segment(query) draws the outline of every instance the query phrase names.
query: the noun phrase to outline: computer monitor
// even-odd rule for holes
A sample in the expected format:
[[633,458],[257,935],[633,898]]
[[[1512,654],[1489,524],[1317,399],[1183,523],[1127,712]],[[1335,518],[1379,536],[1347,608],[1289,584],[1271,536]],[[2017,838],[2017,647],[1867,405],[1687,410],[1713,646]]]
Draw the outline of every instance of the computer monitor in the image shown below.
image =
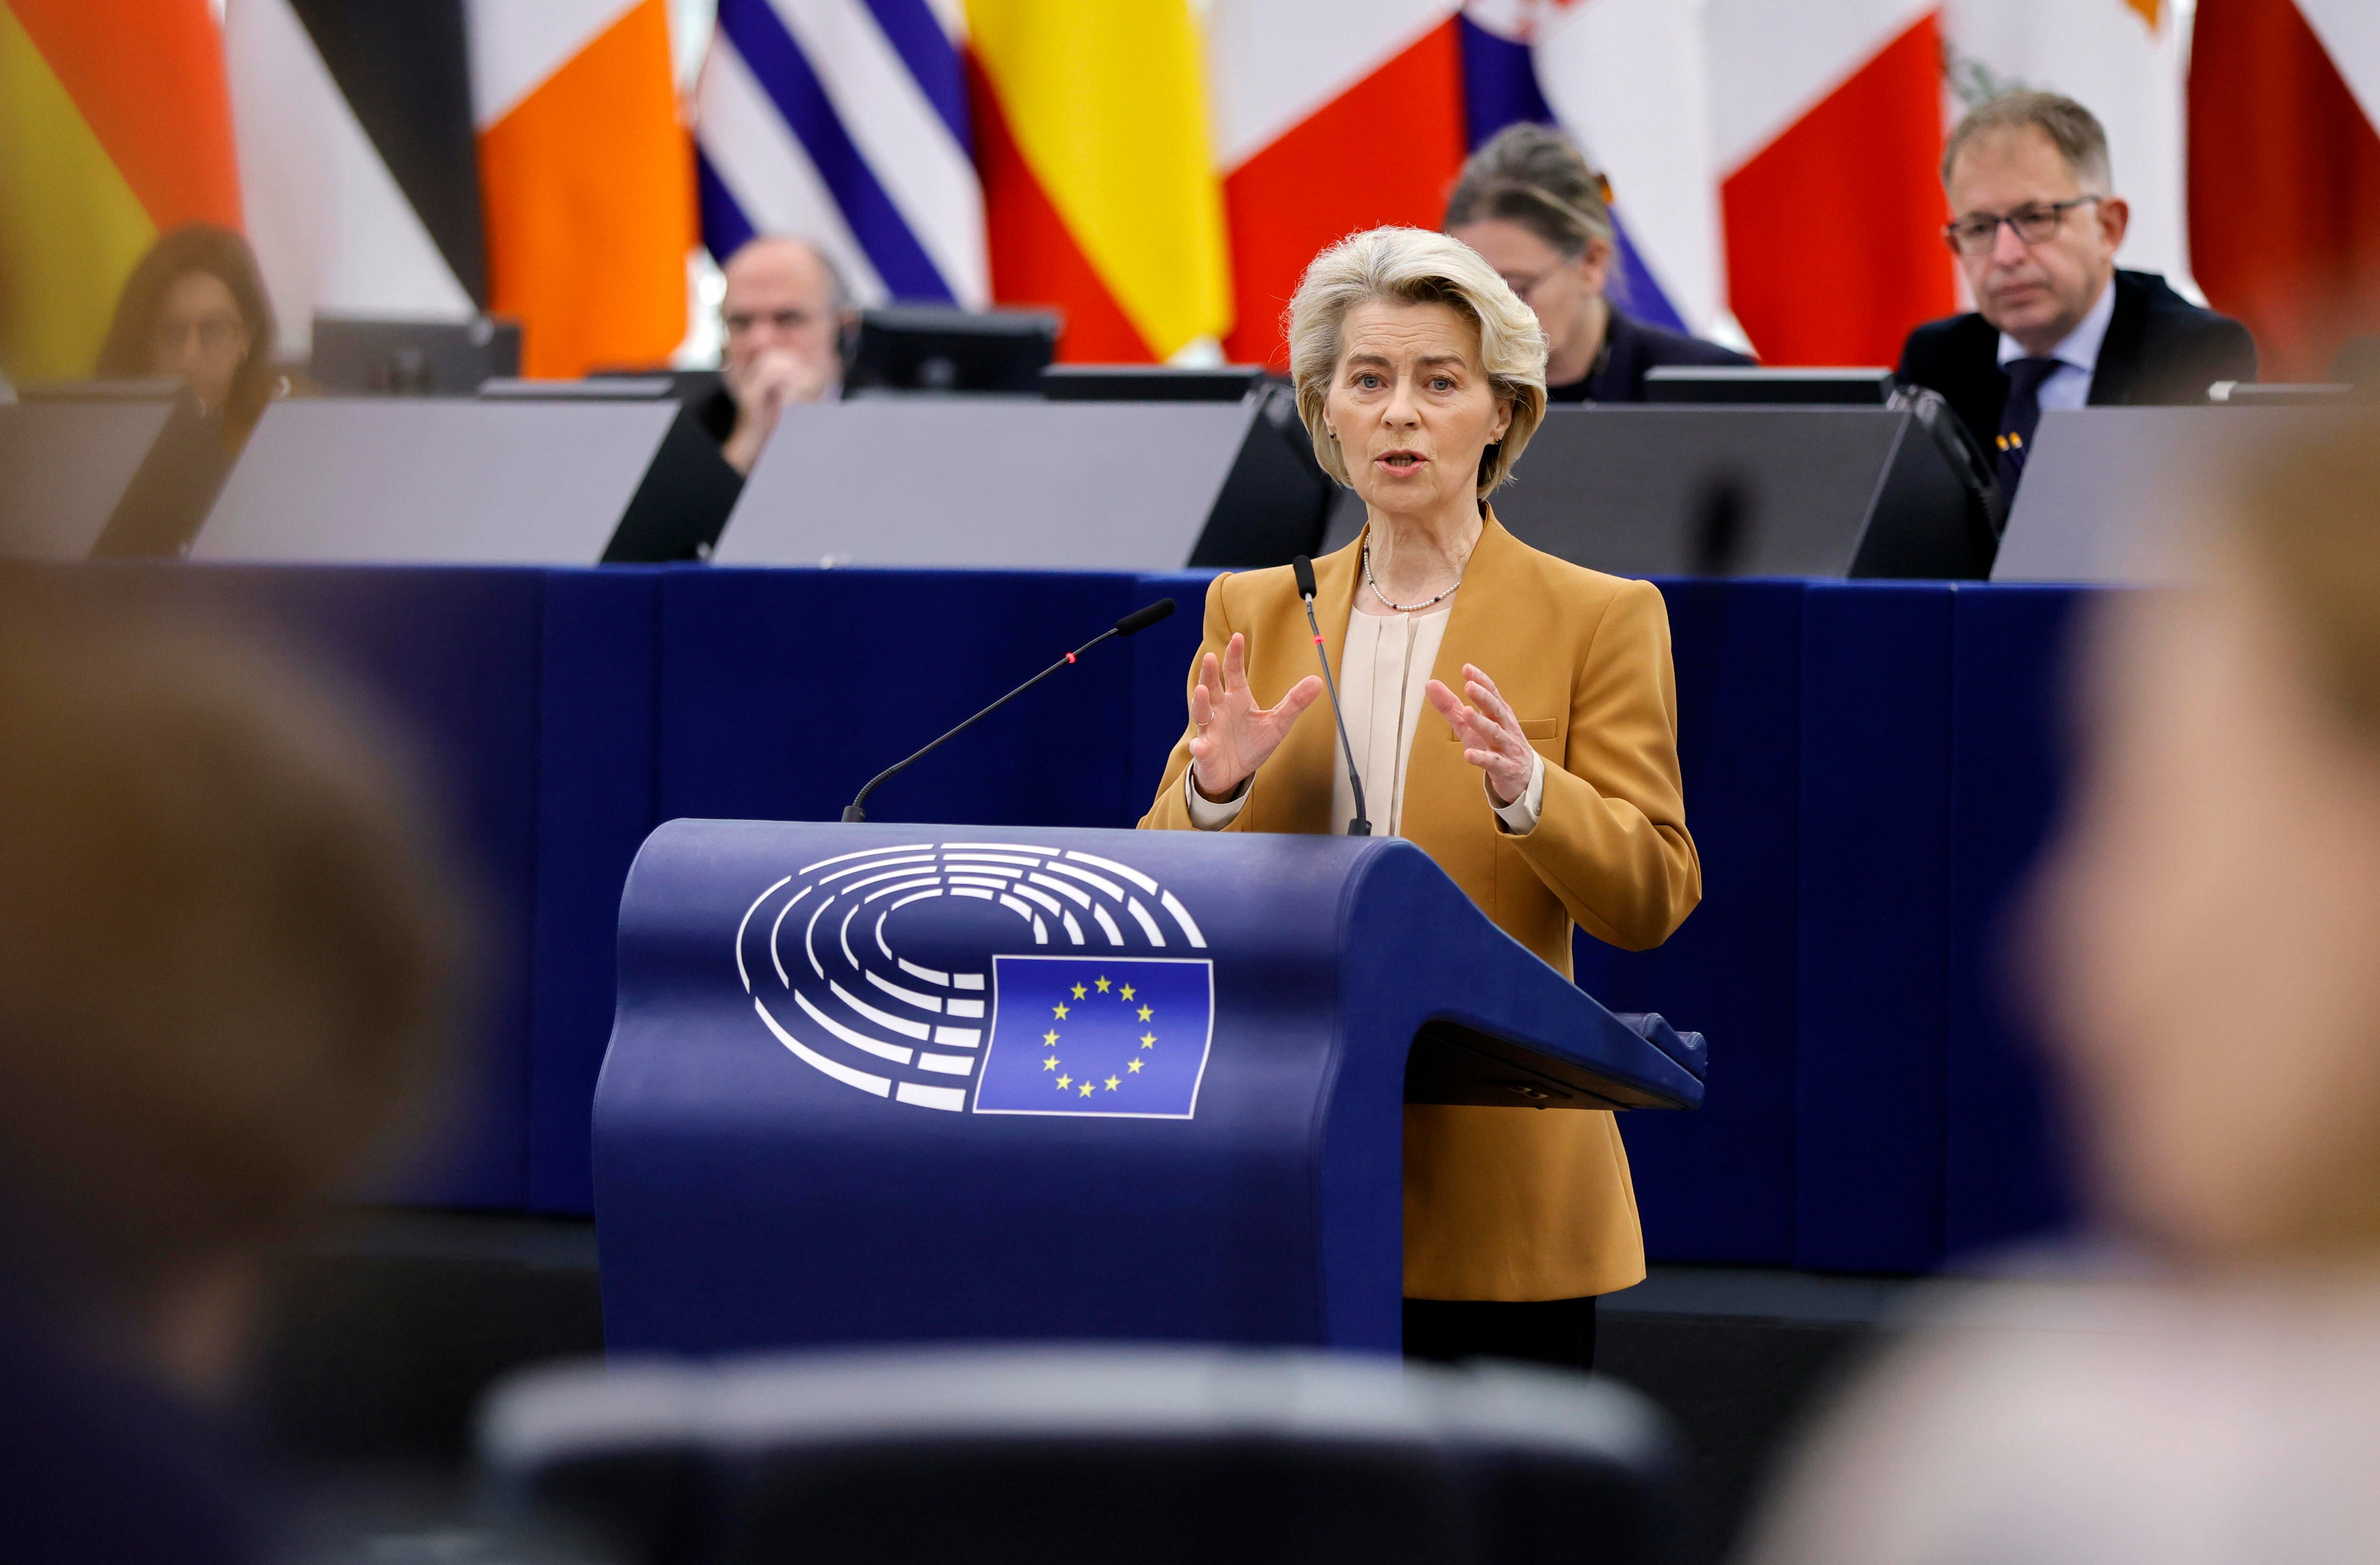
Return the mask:
[[1183,366],[1165,364],[1051,364],[1039,373],[1043,397],[1052,401],[1240,401],[1267,384],[1267,371],[1259,365]]
[[1815,405],[1882,407],[1888,403],[1896,382],[1890,370],[1874,367],[1777,368],[1726,366],[1666,366],[1651,369],[1645,376],[1645,400],[1653,403]]
[[[674,373],[662,372],[638,376],[613,372],[578,381],[498,379],[482,384],[476,397],[480,402],[603,404],[673,401],[678,411],[626,506],[601,557],[601,563],[662,563],[706,558],[730,516],[743,485],[742,476],[728,465],[701,422],[699,399],[687,395],[687,385]],[[715,385],[717,372],[703,372]]]
[[456,322],[316,314],[313,323],[310,375],[326,392],[354,395],[469,396],[486,380],[518,375],[520,364],[520,325],[515,321],[485,316]]
[[1000,311],[982,312],[929,307],[897,306],[862,312],[846,381],[854,390],[1037,393],[1041,371],[1052,361],[1062,324],[1060,316],[1046,312]]

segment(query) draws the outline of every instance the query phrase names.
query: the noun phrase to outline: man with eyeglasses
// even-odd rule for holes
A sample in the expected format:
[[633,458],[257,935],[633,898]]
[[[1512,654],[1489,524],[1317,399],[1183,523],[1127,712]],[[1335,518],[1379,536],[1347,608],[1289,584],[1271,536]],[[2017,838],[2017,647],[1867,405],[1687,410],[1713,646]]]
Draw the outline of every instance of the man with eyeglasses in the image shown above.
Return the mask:
[[824,252],[805,239],[766,235],[745,242],[725,262],[722,320],[723,337],[721,390],[701,408],[700,416],[735,471],[747,475],[786,405],[832,399],[839,392],[843,372],[841,337],[852,312],[843,278]]
[[1946,149],[1941,173],[1953,217],[1944,233],[1976,300],[1973,312],[1920,326],[1906,340],[1898,377],[1941,393],[1996,458],[2003,492],[2014,495],[2042,410],[2112,405],[2183,405],[2202,402],[2215,381],[2254,379],[2257,360],[2252,336],[2241,324],[2190,303],[2155,274],[2118,269],[2114,261],[2129,223],[2129,205],[2113,190],[2106,133],[2081,104],[2051,92],[2022,92],[1998,98],[1974,110],[1953,130]]

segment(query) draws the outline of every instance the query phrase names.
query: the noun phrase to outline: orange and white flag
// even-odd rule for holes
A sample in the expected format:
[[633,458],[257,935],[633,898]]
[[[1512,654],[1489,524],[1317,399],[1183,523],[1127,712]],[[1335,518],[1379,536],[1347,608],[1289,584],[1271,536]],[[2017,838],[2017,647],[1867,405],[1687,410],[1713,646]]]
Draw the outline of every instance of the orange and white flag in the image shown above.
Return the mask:
[[473,106],[478,131],[492,309],[523,322],[523,373],[537,377],[572,377],[596,368],[662,363],[686,335],[686,261],[697,232],[691,146],[680,116],[672,68],[666,0],[468,0]]

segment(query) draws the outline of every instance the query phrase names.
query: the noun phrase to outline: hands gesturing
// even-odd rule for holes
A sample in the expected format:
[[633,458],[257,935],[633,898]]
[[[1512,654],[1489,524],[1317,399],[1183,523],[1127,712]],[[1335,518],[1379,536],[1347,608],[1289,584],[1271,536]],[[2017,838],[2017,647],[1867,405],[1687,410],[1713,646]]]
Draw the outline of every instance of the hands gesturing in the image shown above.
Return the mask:
[[1464,704],[1442,681],[1431,679],[1426,688],[1427,698],[1465,745],[1464,758],[1486,774],[1490,793],[1500,807],[1517,801],[1528,787],[1536,764],[1536,753],[1520,729],[1519,721],[1489,677],[1475,666],[1466,664],[1463,670],[1467,696],[1475,706]]
[[1234,632],[1219,661],[1213,653],[1205,654],[1189,703],[1194,733],[1190,747],[1193,778],[1201,794],[1215,801],[1228,798],[1265,762],[1286,736],[1295,720],[1323,691],[1323,681],[1315,675],[1301,679],[1272,709],[1258,708],[1245,679],[1245,636]]

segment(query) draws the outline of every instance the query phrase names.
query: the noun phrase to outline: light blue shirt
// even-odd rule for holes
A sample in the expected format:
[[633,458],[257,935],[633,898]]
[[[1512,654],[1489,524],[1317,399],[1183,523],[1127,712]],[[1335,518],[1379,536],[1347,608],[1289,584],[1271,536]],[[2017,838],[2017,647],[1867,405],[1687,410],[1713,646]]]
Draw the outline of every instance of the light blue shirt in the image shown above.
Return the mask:
[[[2041,410],[2072,410],[2085,407],[2097,361],[2113,313],[2116,291],[2112,275],[2089,311],[2070,335],[2057,345],[2050,356],[2059,361],[2059,367],[2042,383],[2037,400]],[[2028,356],[2027,350],[2004,332],[1998,338],[1998,361],[2003,368],[2015,361]]]

